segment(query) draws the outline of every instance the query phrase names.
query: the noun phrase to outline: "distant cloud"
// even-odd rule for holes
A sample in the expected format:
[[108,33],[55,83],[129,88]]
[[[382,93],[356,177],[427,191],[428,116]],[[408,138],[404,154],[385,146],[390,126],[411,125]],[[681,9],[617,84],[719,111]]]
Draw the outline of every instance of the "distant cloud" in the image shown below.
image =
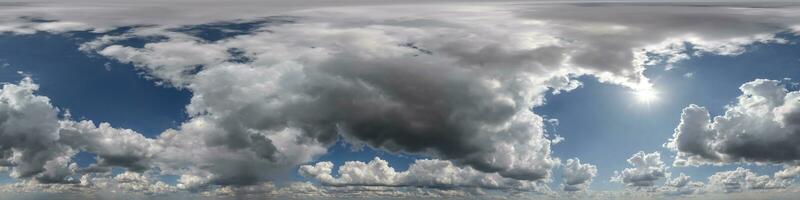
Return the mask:
[[313,165],[304,165],[299,168],[300,175],[320,181],[323,185],[340,186],[362,186],[419,187],[442,188],[472,188],[476,187],[487,189],[510,189],[537,192],[550,192],[544,182],[521,181],[503,177],[495,173],[484,173],[468,167],[459,167],[447,160],[417,160],[409,166],[408,170],[400,172],[394,170],[387,161],[376,157],[368,163],[357,161],[349,161],[338,168],[338,178],[331,175],[334,168],[332,162],[320,162]]
[[685,73],[683,76],[688,79],[690,79],[694,78],[694,73],[692,72],[687,72],[689,73]]
[[666,167],[662,161],[659,152],[647,153],[640,151],[627,160],[628,163],[634,167],[632,168],[627,168],[621,171],[615,171],[615,176],[611,178],[613,182],[617,182],[625,184],[626,186],[637,187],[649,187],[654,186],[656,181],[664,178],[668,172],[666,171]]
[[791,183],[785,180],[771,178],[766,175],[758,175],[745,168],[740,167],[734,170],[718,172],[708,178],[708,185],[709,189],[717,191],[729,193],[734,192],[740,192],[748,190],[780,189],[788,187]]
[[659,188],[660,192],[667,196],[673,196],[694,195],[703,194],[707,191],[705,185],[703,182],[695,181],[691,181],[689,176],[685,175],[684,173],[680,173],[679,175],[673,178],[668,177],[665,182],[663,187]]
[[592,180],[597,174],[597,170],[596,166],[589,164],[581,164],[579,159],[567,159],[563,167],[563,182],[562,186],[564,191],[572,192],[579,191],[586,191],[591,184]]

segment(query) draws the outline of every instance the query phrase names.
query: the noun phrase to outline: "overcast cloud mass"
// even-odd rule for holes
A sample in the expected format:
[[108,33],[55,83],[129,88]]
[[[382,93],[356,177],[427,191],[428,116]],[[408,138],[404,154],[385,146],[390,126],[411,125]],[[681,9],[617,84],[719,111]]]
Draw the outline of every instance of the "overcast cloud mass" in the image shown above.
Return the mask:
[[[627,152],[605,150],[620,160],[561,154],[554,148],[583,149],[570,141],[586,141],[589,136],[558,132],[560,120],[537,111],[551,104],[551,98],[593,88],[584,84],[597,83],[630,92],[615,101],[631,101],[636,110],[659,112],[674,95],[658,90],[671,87],[655,74],[686,70],[688,61],[710,58],[734,59],[770,49],[768,45],[796,46],[800,29],[800,11],[795,3],[531,2],[475,2],[415,1],[403,3],[347,1],[340,5],[325,1],[273,2],[226,1],[120,2],[81,1],[61,2],[0,2],[0,38],[14,39],[33,38],[64,38],[84,59],[105,59],[104,64],[89,67],[112,72],[126,71],[155,88],[187,93],[186,104],[178,108],[186,118],[171,120],[172,126],[151,134],[134,125],[72,115],[81,111],[61,106],[59,97],[46,95],[54,82],[13,63],[16,57],[0,57],[4,72],[0,101],[0,198],[128,198],[221,199],[251,197],[310,199],[324,198],[412,199],[416,198],[543,199],[741,198],[762,197],[791,200],[800,195],[794,179],[800,172],[800,93],[793,73],[774,77],[748,77],[746,81],[718,87],[739,90],[738,96],[707,94],[721,103],[690,102],[668,112],[662,123],[675,129],[651,129],[637,134],[653,134],[650,148]],[[729,74],[701,74],[702,66],[677,77],[717,85],[716,80]],[[341,151],[372,152],[365,160]],[[89,91],[105,86],[99,82],[79,85]],[[613,146],[641,142],[620,137]],[[585,123],[620,126],[593,118]],[[742,73],[758,74],[758,65]],[[55,66],[50,70],[69,70],[71,66]],[[120,92],[147,93],[146,88]],[[84,98],[90,104],[108,100]],[[138,113],[112,113],[136,117]],[[37,60],[38,54],[21,59]],[[611,108],[623,113],[630,108]],[[606,105],[589,97],[599,107]]]

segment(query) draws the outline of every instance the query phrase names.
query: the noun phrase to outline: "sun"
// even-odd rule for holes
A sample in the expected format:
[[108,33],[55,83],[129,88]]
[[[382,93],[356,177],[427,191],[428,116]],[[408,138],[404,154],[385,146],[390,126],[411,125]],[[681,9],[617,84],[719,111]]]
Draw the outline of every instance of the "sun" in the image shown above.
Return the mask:
[[650,104],[655,101],[658,100],[658,92],[651,88],[647,88],[649,89],[641,89],[634,92],[635,97],[637,101],[641,103]]

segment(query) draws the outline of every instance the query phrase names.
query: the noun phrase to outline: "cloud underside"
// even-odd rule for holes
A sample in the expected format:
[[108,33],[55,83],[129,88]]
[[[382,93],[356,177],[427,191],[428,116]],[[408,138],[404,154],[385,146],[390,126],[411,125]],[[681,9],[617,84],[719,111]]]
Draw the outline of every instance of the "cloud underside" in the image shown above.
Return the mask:
[[[291,17],[267,18],[250,33],[210,41],[180,30],[179,22],[142,26],[120,33],[108,33],[82,45],[80,50],[132,64],[157,83],[191,91],[193,95],[186,109],[190,117],[177,128],[163,131],[157,138],[146,138],[133,130],[60,117],[48,98],[34,94],[38,86],[28,78],[17,84],[5,84],[0,94],[0,165],[11,167],[11,176],[46,183],[82,183],[81,175],[105,173],[112,167],[123,167],[138,175],[152,173],[180,176],[176,188],[193,190],[213,186],[257,185],[267,181],[284,179],[295,167],[319,158],[337,139],[389,152],[417,154],[436,159],[417,161],[407,172],[395,172],[385,161],[351,162],[340,168],[339,178],[331,175],[332,165],[324,162],[301,167],[301,173],[328,185],[502,188],[522,188],[552,179],[551,172],[561,161],[551,156],[551,141],[543,128],[545,119],[530,110],[545,103],[545,94],[573,90],[581,85],[573,78],[592,75],[602,82],[635,89],[652,87],[642,71],[652,64],[671,64],[690,57],[688,53],[734,55],[744,52],[744,46],[757,42],[783,42],[773,34],[792,28],[790,8],[752,8],[696,7],[664,8],[630,5],[592,8],[572,5],[552,5],[500,6],[389,6],[361,8],[318,8],[286,12]],[[708,114],[676,135],[675,145],[688,160],[742,160],[788,162],[797,159],[787,150],[763,149],[774,157],[756,158],[751,155],[736,155],[735,148],[718,148],[716,135],[728,134],[710,129]],[[738,117],[746,116],[748,106],[774,110],[775,115],[744,120],[774,119],[769,126],[781,140],[734,144],[790,146],[796,118],[792,118],[798,100],[775,100],[797,96],[784,90],[748,95]],[[15,18],[0,27],[0,32],[24,34],[42,31],[57,33],[79,30],[106,31],[109,26],[131,25],[85,19],[57,9],[47,16],[57,21],[40,21]],[[620,181],[633,186],[648,186],[665,175],[659,155],[640,153],[627,161],[636,167],[621,172]],[[577,160],[567,160],[564,191],[585,191],[597,169]],[[96,154],[98,162],[87,168],[79,168],[70,158],[80,151]],[[123,45],[123,40],[144,37],[165,38],[139,47]],[[682,136],[696,136],[707,146],[679,145]],[[453,169],[448,173],[435,173],[429,165]],[[36,15],[13,6],[8,13]],[[723,116],[718,123],[739,118]],[[349,175],[348,170],[372,174]],[[689,130],[698,124],[703,132]],[[137,12],[134,7],[121,14]]]

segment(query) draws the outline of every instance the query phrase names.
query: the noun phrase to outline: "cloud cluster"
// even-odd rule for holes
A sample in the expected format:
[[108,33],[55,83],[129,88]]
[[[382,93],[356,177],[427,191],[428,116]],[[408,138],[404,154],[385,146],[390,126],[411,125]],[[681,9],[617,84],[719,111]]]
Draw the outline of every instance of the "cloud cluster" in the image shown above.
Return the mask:
[[691,195],[702,194],[706,192],[706,187],[705,183],[698,181],[691,181],[690,177],[684,174],[685,173],[680,173],[677,177],[671,178],[667,178],[664,184],[665,185],[658,189],[664,194],[668,196],[674,196]]
[[150,161],[155,153],[153,139],[146,138],[141,134],[129,129],[119,129],[111,127],[109,123],[102,123],[97,126],[91,121],[81,121],[61,120],[59,133],[61,143],[66,144],[78,151],[90,152],[96,155],[97,160],[90,169],[94,172],[108,171],[111,167],[124,167],[130,170],[140,172],[150,169]]
[[[580,76],[595,76],[601,81],[641,90],[651,86],[642,73],[647,65],[663,62],[671,63],[688,58],[687,51],[728,55],[741,53],[744,45],[756,42],[780,42],[773,34],[792,25],[790,8],[760,8],[684,7],[665,9],[635,5],[526,5],[499,4],[478,6],[455,5],[395,6],[302,9],[283,12],[293,19],[268,18],[250,33],[210,41],[180,30],[192,22],[254,17],[252,12],[213,12],[236,13],[230,16],[162,17],[152,20],[151,15],[178,15],[183,12],[159,12],[136,6],[109,9],[70,7],[56,9],[50,6],[4,8],[3,16],[36,15],[44,10],[53,21],[23,20],[24,25],[6,25],[4,29],[21,34],[26,27],[42,26],[37,31],[91,30],[110,34],[82,46],[82,50],[134,65],[154,81],[192,92],[191,103],[185,107],[190,118],[175,129],[166,130],[156,138],[147,138],[130,130],[115,128],[109,124],[56,118],[58,111],[43,97],[32,94],[36,86],[28,81],[4,86],[0,104],[1,140],[3,166],[11,166],[15,177],[34,177],[44,182],[76,181],[75,172],[105,172],[111,167],[124,167],[135,173],[156,172],[179,176],[177,188],[196,189],[218,185],[256,185],[262,182],[287,178],[285,173],[320,156],[338,139],[382,150],[425,155],[438,159],[417,161],[407,172],[395,172],[385,161],[351,162],[339,167],[340,177],[332,177],[333,164],[323,162],[301,167],[301,173],[329,185],[508,188],[527,189],[530,183],[548,180],[559,160],[551,156],[551,141],[545,137],[544,118],[531,110],[545,103],[545,94],[573,90],[581,84],[573,78]],[[615,179],[630,186],[651,186],[666,175],[659,154],[639,152],[627,161],[635,167],[621,171]],[[721,154],[737,154],[701,145],[679,145],[687,135],[693,141],[710,141],[707,133],[688,133],[694,127],[687,121],[687,133],[676,133],[675,148],[709,160],[725,160]],[[597,170],[576,160],[567,160],[565,190],[584,190]],[[795,122],[793,101],[784,106],[772,105],[783,118],[773,117],[781,130]],[[98,155],[98,162],[87,169],[79,169],[68,159],[80,150]],[[122,33],[103,32],[122,26],[142,25],[140,19],[157,25],[136,27]],[[140,46],[120,42],[134,37],[159,37]],[[753,93],[755,101],[784,94]],[[213,9],[240,11],[253,8],[234,6]],[[785,154],[767,160],[791,159],[793,154]],[[139,17],[128,21],[117,19],[132,15]],[[753,107],[771,106],[754,102]]]
[[562,177],[563,175],[563,182],[562,186],[564,191],[572,192],[579,191],[586,191],[591,184],[592,180],[597,174],[597,170],[596,166],[586,163],[582,165],[579,159],[575,158],[566,160],[566,163],[562,166],[563,168]]
[[737,169],[730,171],[717,172],[708,178],[708,186],[710,190],[729,193],[734,192],[740,192],[748,190],[779,189],[787,187],[792,183],[784,179],[776,178],[765,175],[760,176],[747,169],[739,167]]
[[[189,140],[184,137],[192,137],[175,130],[169,130],[156,139],[147,138],[133,130],[113,128],[107,122],[96,125],[91,121],[74,121],[68,118],[62,119],[57,118],[58,109],[52,106],[48,98],[34,94],[38,87],[29,77],[16,84],[4,84],[0,94],[0,145],[2,149],[2,166],[11,168],[11,176],[18,178],[34,178],[39,183],[78,183],[83,181],[77,179],[82,175],[109,172],[112,167],[124,167],[131,173],[145,172],[155,169],[165,173],[182,175],[180,181],[182,186],[186,188],[207,184],[212,180],[219,185],[256,183],[277,172],[269,169],[280,169],[285,170],[310,160],[316,149],[317,154],[326,150],[318,146],[291,145],[297,144],[299,132],[291,129],[279,130],[269,136],[249,135],[244,142],[256,141],[255,144],[228,144],[237,148],[219,148],[215,145],[204,148],[195,147],[197,140]],[[72,156],[82,151],[96,155],[96,162],[85,168],[79,168],[72,160]],[[204,130],[209,126],[196,119],[193,123],[188,123],[181,126],[182,131],[189,130],[196,134],[203,133],[195,130],[199,126]],[[197,166],[197,163],[216,163],[213,165]],[[270,141],[275,141],[276,145],[268,146]],[[227,143],[229,138],[222,138]],[[263,165],[271,168],[262,169]],[[279,148],[282,152],[276,155]]]
[[57,116],[58,110],[51,105],[49,98],[33,94],[39,87],[29,78],[25,78],[17,84],[3,84],[0,94],[0,166],[12,167],[11,176],[18,178],[28,178],[33,177],[43,182],[62,182],[74,171],[76,166],[71,164],[71,156],[74,152],[67,146],[60,144],[59,124]]
[[[115,129],[105,122],[96,127],[92,121],[73,121],[69,119],[60,120],[57,116],[60,111],[50,103],[49,98],[33,94],[39,87],[30,77],[26,77],[17,84],[5,83],[0,91],[0,135],[0,147],[2,158],[0,164],[7,167],[11,167],[11,176],[22,179],[33,177],[39,183],[78,183],[79,170],[87,173],[107,172],[112,167],[124,167],[133,171],[144,171],[150,169],[149,159],[153,156],[152,139],[146,138],[140,134],[128,129]],[[72,161],[72,156],[81,151],[89,152],[97,155],[97,162],[90,167],[81,169]]]
[[[685,42],[694,44],[695,51],[722,54],[740,54],[739,47],[750,43],[776,41],[770,34],[778,30],[773,27],[752,26],[749,31],[721,34],[717,29],[707,30],[692,21],[669,18],[664,22],[658,20],[597,22],[583,16],[540,15],[499,5],[444,10],[438,6],[426,7],[406,6],[301,10],[290,13],[300,18],[292,23],[273,23],[249,34],[213,41],[208,41],[161,28],[139,28],[129,34],[161,32],[166,39],[139,47],[125,46],[111,42],[91,47],[99,54],[136,65],[161,82],[192,91],[194,96],[187,108],[192,118],[176,134],[194,142],[176,140],[172,142],[203,144],[217,150],[249,149],[266,161],[283,153],[269,136],[283,129],[298,133],[296,142],[290,146],[306,145],[322,149],[340,137],[351,143],[389,151],[422,154],[449,160],[485,172],[496,172],[505,177],[523,180],[548,179],[551,169],[559,162],[550,156],[550,141],[543,136],[543,118],[531,112],[530,108],[543,104],[545,92],[575,89],[579,84],[569,77],[592,75],[603,81],[639,89],[649,87],[648,79],[641,74],[647,64],[655,62],[647,53],[669,57],[686,51]],[[201,176],[209,182],[230,184],[253,183],[236,178],[220,181],[213,177],[224,169],[193,169],[192,181]],[[657,34],[629,30],[650,30],[653,23],[679,23],[688,28],[675,30],[683,34]],[[741,28],[730,22],[739,20],[739,16],[722,9],[714,11],[735,31]],[[584,10],[574,6],[554,6],[554,10]],[[210,159],[200,158],[184,162],[202,165]],[[302,159],[279,164],[285,167],[308,160]],[[665,16],[676,15],[671,11],[653,11]],[[244,57],[243,62],[226,59],[234,56]],[[260,162],[240,164],[256,166],[270,163]],[[225,176],[254,177],[249,173]],[[323,151],[307,153],[309,159]],[[475,18],[480,13],[493,13],[485,17]],[[590,14],[609,14],[600,9]],[[254,159],[248,157],[238,160],[243,163]],[[698,9],[687,14],[702,15]],[[784,23],[779,16],[774,23]],[[539,5],[525,8],[537,10]],[[621,18],[638,13],[626,13]],[[604,55],[613,51],[619,55]],[[618,33],[621,37],[607,37]]]
[[627,168],[621,171],[622,172],[615,171],[615,175],[612,179],[612,181],[622,183],[627,186],[636,187],[649,187],[654,186],[656,181],[665,178],[667,174],[666,167],[661,160],[660,153],[656,152],[648,153],[641,151],[636,153],[626,161],[634,168]]
[[681,122],[675,130],[674,137],[665,145],[678,153],[675,165],[694,165],[710,163],[752,162],[767,163],[782,163],[791,164],[800,159],[800,150],[797,146],[800,141],[800,99],[800,92],[787,90],[780,81],[772,80],[758,79],[744,84],[739,89],[743,92],[733,104],[726,107],[724,115],[717,116],[711,119],[707,109],[696,105],[690,105],[684,109],[681,118]]
[[543,182],[521,181],[503,177],[496,173],[484,173],[469,167],[456,167],[452,162],[444,160],[431,160],[427,159],[417,160],[409,166],[408,170],[400,172],[395,171],[385,160],[376,157],[368,163],[357,161],[349,161],[338,167],[338,177],[333,176],[334,165],[330,162],[320,162],[313,165],[304,165],[299,168],[300,175],[319,181],[324,185],[337,186],[378,186],[401,187],[446,188],[475,188],[512,190],[533,191],[545,192],[550,191]]
[[[558,47],[502,47],[497,37],[473,27],[459,28],[446,27],[428,32],[415,27],[370,25],[363,28],[340,27],[354,22],[335,20],[282,25],[214,43],[205,43],[185,38],[173,37],[166,41],[135,48],[116,45],[103,46],[97,53],[139,66],[153,76],[170,84],[191,90],[194,96],[187,110],[194,117],[189,121],[175,135],[192,135],[184,138],[219,149],[239,149],[250,146],[264,160],[277,159],[285,148],[278,148],[270,136],[284,129],[299,134],[296,145],[315,145],[322,148],[333,143],[340,136],[352,143],[397,152],[424,154],[455,161],[485,172],[499,172],[502,176],[523,180],[537,180],[549,177],[550,169],[559,162],[550,157],[550,141],[543,136],[543,118],[528,110],[540,104],[543,93],[551,89],[559,90],[575,88],[563,74],[545,68],[558,66],[561,60]],[[228,55],[228,50],[236,48],[250,58],[248,63],[233,63],[214,55]],[[467,30],[468,34],[442,41],[438,35]],[[486,41],[463,42],[471,35],[486,35]],[[309,161],[287,162],[287,166]],[[163,55],[192,55],[177,58]],[[474,59],[479,54],[486,58]],[[241,177],[254,177],[244,173]],[[299,156],[282,156],[293,159]],[[254,159],[242,158],[242,162]],[[547,74],[535,75],[539,71]]]

